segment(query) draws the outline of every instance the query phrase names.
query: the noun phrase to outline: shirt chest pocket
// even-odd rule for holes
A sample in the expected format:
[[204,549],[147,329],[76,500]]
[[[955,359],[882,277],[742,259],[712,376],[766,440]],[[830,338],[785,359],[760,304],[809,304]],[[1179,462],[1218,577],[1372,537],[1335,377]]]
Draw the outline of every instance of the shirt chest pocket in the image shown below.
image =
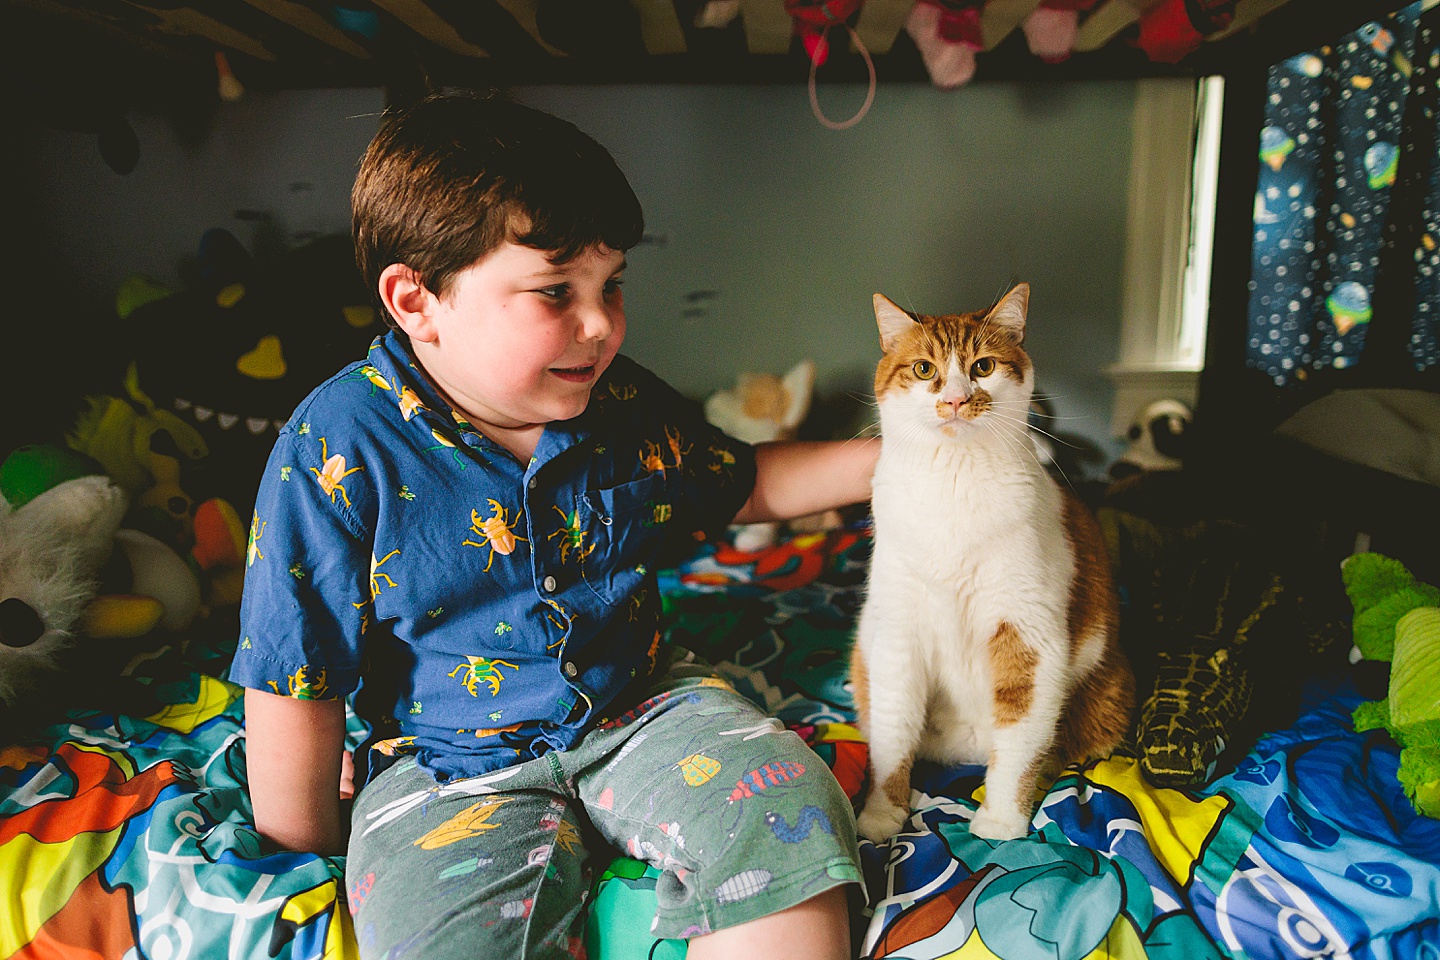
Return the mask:
[[606,605],[627,602],[652,568],[671,522],[672,508],[663,475],[655,474],[611,488],[589,490],[577,497],[576,507],[580,529],[590,541],[573,547],[582,554],[581,571],[585,583]]

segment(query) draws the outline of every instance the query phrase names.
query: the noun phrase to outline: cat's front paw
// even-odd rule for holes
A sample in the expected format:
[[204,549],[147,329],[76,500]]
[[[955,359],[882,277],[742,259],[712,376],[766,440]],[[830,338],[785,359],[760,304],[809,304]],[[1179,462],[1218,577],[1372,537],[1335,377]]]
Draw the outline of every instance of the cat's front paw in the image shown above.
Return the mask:
[[1009,840],[1026,836],[1030,826],[1030,818],[1024,813],[1018,810],[997,811],[982,803],[970,822],[970,833],[975,836],[993,840]]
[[910,814],[908,808],[893,804],[883,796],[877,796],[868,801],[857,820],[857,830],[859,834],[877,844],[882,844],[899,832]]

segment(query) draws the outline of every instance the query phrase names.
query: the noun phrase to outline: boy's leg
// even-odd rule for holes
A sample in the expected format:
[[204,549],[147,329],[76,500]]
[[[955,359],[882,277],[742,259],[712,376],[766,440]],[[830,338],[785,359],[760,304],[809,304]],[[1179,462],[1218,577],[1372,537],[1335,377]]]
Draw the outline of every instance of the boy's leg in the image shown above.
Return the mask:
[[705,960],[740,957],[750,960],[768,957],[813,960],[851,960],[855,954],[851,942],[848,898],[844,888],[836,887],[786,910],[689,940],[686,960]]
[[585,737],[585,766],[572,772],[576,791],[597,831],[621,850],[664,871],[656,886],[658,909],[652,932],[663,938],[693,938],[699,957],[707,947],[706,934],[727,930],[714,944],[723,950],[752,921],[813,923],[834,928],[830,939],[812,932],[800,954],[767,948],[747,956],[831,957],[827,941],[848,955],[849,926],[842,893],[831,893],[861,880],[852,808],[827,766],[797,736],[710,674],[708,665],[676,664],[653,686],[639,706],[603,723]]
[[570,958],[580,955],[589,875],[572,800],[556,790],[551,766],[543,758],[488,776],[438,783],[410,759],[403,759],[362,789],[354,808],[345,882],[362,957],[368,960],[408,956],[428,960],[488,958]]

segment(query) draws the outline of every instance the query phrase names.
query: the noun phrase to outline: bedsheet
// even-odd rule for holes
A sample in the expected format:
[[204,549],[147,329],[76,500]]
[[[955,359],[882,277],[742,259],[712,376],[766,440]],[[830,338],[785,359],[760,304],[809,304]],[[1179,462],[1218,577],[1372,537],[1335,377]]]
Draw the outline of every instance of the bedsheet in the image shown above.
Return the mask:
[[[1359,695],[1343,682],[1310,687],[1298,722],[1263,738],[1236,767],[1199,792],[1154,788],[1132,760],[1120,756],[1066,772],[1041,796],[1031,837],[997,844],[970,836],[965,825],[982,796],[983,769],[917,766],[907,829],[886,848],[862,843],[869,900],[856,917],[856,940],[866,957],[934,958],[1161,958],[1440,957],[1440,822],[1415,815],[1395,780],[1399,749],[1382,733],[1354,734],[1348,719]],[[195,672],[167,690],[170,706],[144,719],[81,712],[18,743],[0,744],[0,958],[346,958],[356,956],[343,879],[343,859],[265,852],[252,828],[245,788],[240,690],[213,676]],[[714,546],[661,577],[670,639],[712,660],[724,678],[804,736],[857,802],[865,787],[865,750],[845,684],[848,648],[870,545],[864,530],[846,530],[795,538],[757,556]],[[585,940],[590,958],[650,960],[684,957],[684,943],[649,938],[655,871],[619,856],[597,873]]]

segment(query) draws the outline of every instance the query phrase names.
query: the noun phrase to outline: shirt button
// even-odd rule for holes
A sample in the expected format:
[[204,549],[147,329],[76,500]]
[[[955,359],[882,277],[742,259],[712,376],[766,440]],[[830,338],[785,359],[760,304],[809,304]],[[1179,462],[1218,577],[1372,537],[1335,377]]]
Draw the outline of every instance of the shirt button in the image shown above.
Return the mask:
[[546,576],[542,582],[543,589],[547,592],[554,592],[558,583],[553,576]]
[[529,489],[533,491],[537,487],[538,483],[538,478],[532,476],[528,481],[527,485]]
[[568,677],[572,678],[576,677],[578,673],[578,669],[573,662],[566,662],[563,667],[565,673]]

